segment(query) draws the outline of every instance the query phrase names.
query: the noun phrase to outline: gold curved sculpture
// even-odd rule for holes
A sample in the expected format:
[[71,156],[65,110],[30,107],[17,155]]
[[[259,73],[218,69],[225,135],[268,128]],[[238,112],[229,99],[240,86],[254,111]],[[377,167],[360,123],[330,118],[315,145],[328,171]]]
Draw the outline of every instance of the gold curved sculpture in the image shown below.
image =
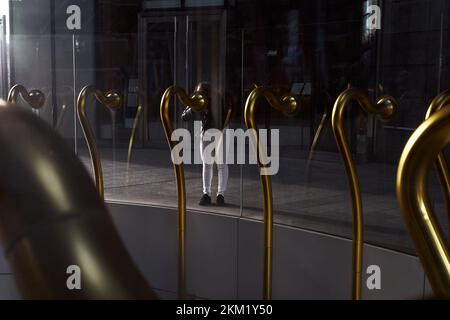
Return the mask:
[[[445,157],[442,151],[438,153],[436,162],[435,166],[439,177],[442,188],[443,194],[448,216],[448,234],[450,240],[450,174],[447,162]],[[426,120],[431,117],[431,115],[440,110],[444,107],[450,104],[450,90],[446,90],[438,95],[431,103],[427,111],[425,119]]]
[[[185,270],[185,243],[186,221],[186,201],[185,178],[183,164],[174,164],[174,168],[176,180],[178,204],[178,294],[181,299],[185,298],[186,279]],[[189,97],[183,88],[176,86],[170,86],[164,93],[161,100],[160,112],[160,116],[170,151],[175,147],[176,143],[170,139],[173,132],[172,118],[170,110],[170,104],[173,97],[176,96],[183,105],[190,107],[194,110],[200,112],[205,111],[208,103],[208,98],[198,92],[195,92]]]
[[[294,116],[298,111],[300,107],[300,102],[297,96],[290,93],[279,95],[269,88],[263,87],[256,87],[250,94],[247,99],[245,107],[244,116],[246,127],[252,130],[256,137],[253,138],[256,145],[258,164],[260,171],[264,168],[260,158],[260,144],[258,130],[256,121],[257,103],[259,98],[263,97],[267,100],[271,107],[289,117]],[[273,228],[273,200],[270,176],[261,174],[260,176],[263,193],[264,227],[264,249],[263,272],[263,299],[268,300],[272,298],[272,264]]]
[[127,162],[130,163],[132,154],[133,147],[135,139],[136,131],[139,124],[139,121],[143,110],[142,105],[139,105],[137,109],[130,137],[128,147]]
[[438,155],[450,141],[450,108],[444,108],[429,116],[416,130],[407,142],[400,159],[397,175],[396,185],[397,197],[402,215],[426,274],[435,294],[439,298],[450,299],[450,249],[433,211],[429,198],[427,187],[427,180],[429,172]]
[[[69,299],[85,300],[90,299],[153,299],[157,297],[135,264],[124,245],[104,202],[97,196],[95,187],[89,174],[62,137],[44,121],[33,115],[27,110],[6,104],[0,102],[0,168],[0,182],[2,194],[0,201],[0,241],[17,286],[22,298],[43,300],[54,299],[62,300]],[[81,272],[81,290],[70,290],[70,272],[71,267],[78,267]]]
[[104,199],[104,189],[103,176],[100,155],[96,145],[94,134],[86,114],[86,101],[89,96],[93,95],[97,100],[100,103],[112,111],[119,109],[122,105],[122,97],[117,92],[111,91],[104,93],[91,84],[82,89],[78,97],[77,104],[77,115],[83,131],[90,155],[98,193],[102,200]]
[[29,104],[32,108],[36,110],[40,109],[44,106],[45,102],[45,96],[43,92],[39,90],[34,90],[28,91],[24,86],[16,84],[12,87],[8,93],[7,102],[11,104],[17,104],[19,96],[22,96],[23,100]]
[[361,291],[363,243],[363,212],[361,194],[359,182],[356,170],[347,141],[343,124],[346,107],[354,101],[357,101],[362,108],[367,112],[377,115],[382,120],[391,120],[396,112],[397,104],[393,97],[385,95],[379,97],[375,104],[371,103],[366,95],[361,91],[354,88],[348,88],[338,97],[333,108],[332,115],[332,127],[334,135],[338,148],[343,160],[350,189],[353,217],[353,237],[352,280],[352,298],[358,301],[361,297]]

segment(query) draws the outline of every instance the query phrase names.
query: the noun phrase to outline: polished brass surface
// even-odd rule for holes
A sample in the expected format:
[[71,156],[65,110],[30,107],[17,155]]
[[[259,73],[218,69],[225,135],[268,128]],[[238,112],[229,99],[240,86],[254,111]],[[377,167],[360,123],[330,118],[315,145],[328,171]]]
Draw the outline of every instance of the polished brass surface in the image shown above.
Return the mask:
[[[438,153],[436,164],[436,170],[437,170],[441,185],[446,206],[448,218],[448,236],[450,240],[450,174],[447,162],[445,157],[442,151]],[[427,111],[425,119],[426,120],[433,114],[438,111],[450,104],[450,90],[446,90],[438,95],[431,103]]]
[[[155,299],[155,295],[132,260],[123,244],[105,205],[98,196],[94,184],[85,168],[62,137],[47,124],[28,110],[0,105],[0,182],[1,186],[0,209],[0,241],[21,296],[26,299]],[[68,266],[77,265],[81,271],[81,290],[69,290],[67,284],[71,274],[67,272]],[[159,263],[155,257],[154,263]]]
[[[419,126],[407,142],[400,159],[397,175],[396,186],[397,197],[402,215],[426,274],[436,297],[450,299],[450,249],[434,213],[429,197],[427,187],[427,179],[432,166],[440,152],[450,141],[450,108],[443,108],[433,113]],[[446,100],[445,95],[441,95],[442,101]]]
[[10,90],[7,98],[7,102],[11,104],[17,104],[18,102],[19,96],[22,96],[22,99],[29,104],[32,108],[36,110],[40,109],[44,106],[45,102],[45,97],[44,93],[39,90],[34,90],[28,91],[24,86],[20,85],[14,85]]
[[261,174],[260,176],[263,194],[264,226],[264,243],[263,278],[263,299],[268,300],[272,298],[272,279],[273,235],[273,200],[271,182],[270,176],[262,174],[265,161],[261,161],[260,154],[260,144],[257,124],[256,121],[257,103],[262,96],[267,100],[271,107],[287,116],[292,116],[296,115],[300,107],[300,102],[298,97],[290,93],[279,95],[269,88],[263,87],[257,87],[249,95],[246,102],[244,114],[244,118],[247,128],[252,129],[256,135],[253,140],[256,145],[258,164]]
[[104,192],[103,175],[100,156],[96,143],[93,131],[86,114],[86,108],[87,98],[93,95],[99,103],[108,108],[112,112],[118,109],[122,106],[122,98],[118,93],[111,91],[104,93],[94,86],[90,85],[83,88],[78,96],[77,105],[77,115],[83,131],[90,155],[98,193],[103,200],[104,198]]
[[375,104],[371,103],[366,94],[354,88],[347,88],[336,100],[332,113],[332,127],[336,142],[345,166],[351,197],[353,217],[352,282],[352,298],[358,301],[361,297],[361,292],[363,248],[363,214],[361,194],[359,182],[356,170],[347,141],[344,126],[344,116],[346,107],[350,105],[353,101],[357,101],[360,106],[367,112],[377,115],[382,120],[391,120],[395,114],[397,108],[397,104],[394,98],[386,95],[379,97]]
[[142,113],[143,109],[141,105],[139,105],[137,109],[136,115],[134,121],[130,137],[128,146],[127,161],[129,164],[131,160],[131,159],[134,142],[137,129]]
[[[178,292],[179,298],[184,299],[186,296],[186,278],[185,269],[186,259],[185,254],[186,220],[186,201],[185,178],[183,164],[178,165],[174,164],[174,169],[176,180],[178,204]],[[176,86],[172,86],[167,89],[162,96],[160,110],[160,116],[170,151],[176,146],[176,142],[171,140],[173,129],[171,111],[170,105],[175,95],[183,105],[191,107],[195,111],[201,112],[206,110],[208,102],[207,98],[198,92],[195,92],[189,97],[183,88]]]

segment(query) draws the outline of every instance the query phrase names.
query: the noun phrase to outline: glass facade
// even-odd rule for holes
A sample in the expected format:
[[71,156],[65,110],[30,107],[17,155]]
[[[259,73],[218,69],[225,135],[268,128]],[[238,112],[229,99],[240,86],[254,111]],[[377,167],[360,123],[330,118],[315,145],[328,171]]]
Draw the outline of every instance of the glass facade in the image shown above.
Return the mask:
[[[93,128],[101,157],[106,201],[176,208],[177,194],[172,162],[160,118],[161,97],[168,86],[177,85],[191,93],[199,83],[209,82],[211,109],[218,123],[224,123],[228,110],[232,110],[228,129],[245,129],[244,109],[247,98],[255,86],[268,86],[282,92],[291,92],[301,97],[300,110],[294,117],[287,118],[264,101],[259,102],[257,121],[259,127],[279,132],[279,161],[279,172],[271,177],[275,223],[352,238],[352,210],[346,173],[331,128],[332,109],[338,95],[349,86],[360,89],[373,101],[383,93],[391,95],[398,101],[398,110],[393,121],[383,122],[354,104],[345,114],[345,131],[360,180],[364,213],[365,242],[408,253],[414,252],[399,211],[395,191],[396,174],[400,155],[410,135],[423,122],[429,104],[436,95],[450,86],[450,44],[448,40],[450,2],[442,0],[382,1],[258,1],[254,0],[214,1],[82,1],[23,0],[2,2],[0,26],[0,94],[6,100],[8,88],[16,84],[42,91],[46,98],[44,108],[34,111],[62,134],[90,171],[92,164],[76,112],[77,97],[84,86],[93,85],[103,91],[114,90],[123,95],[123,107],[113,112],[93,99],[88,99],[87,114]],[[256,164],[230,164],[224,206],[201,206],[203,172],[201,164],[185,164],[188,209],[260,220],[263,216],[260,176]],[[174,100],[173,127],[188,129],[192,134],[191,150],[199,152],[195,138],[201,135],[192,121],[182,121],[183,105]],[[449,230],[439,182],[433,174],[430,180],[432,197],[443,229]],[[218,183],[216,166],[212,182],[213,204]]]

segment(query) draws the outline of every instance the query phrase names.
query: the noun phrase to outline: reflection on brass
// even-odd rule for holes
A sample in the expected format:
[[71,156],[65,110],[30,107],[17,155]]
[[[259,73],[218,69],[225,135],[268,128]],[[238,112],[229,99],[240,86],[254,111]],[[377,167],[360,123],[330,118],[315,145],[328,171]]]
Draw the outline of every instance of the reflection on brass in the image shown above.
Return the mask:
[[[448,218],[448,234],[450,240],[450,174],[447,162],[444,155],[442,151],[437,154],[436,166],[442,189],[447,210]],[[431,115],[440,110],[444,107],[450,104],[450,90],[446,90],[438,95],[431,103],[429,107],[426,115],[425,120],[427,120]]]
[[[401,212],[428,279],[436,297],[450,299],[450,248],[444,238],[444,234],[433,211],[430,201],[427,188],[427,180],[429,172],[438,155],[450,141],[450,108],[444,108],[430,115],[416,130],[407,142],[400,159],[397,175],[396,185],[397,197]],[[441,96],[444,100],[446,96]]]
[[[66,143],[49,125],[23,108],[8,107],[1,104],[0,111],[0,176],[2,195],[0,199],[0,240],[21,296],[26,299],[148,299],[156,297],[144,278],[132,260],[123,244],[105,205],[98,197],[93,183],[83,165]],[[76,283],[71,276],[76,275],[76,266],[81,272],[81,290],[69,290]]]
[[139,124],[140,119],[142,112],[143,109],[141,105],[139,105],[137,109],[137,110],[133,125],[129,141],[128,149],[127,162],[130,163],[131,159],[132,151],[134,143],[135,138],[136,130]]
[[[181,299],[185,298],[186,281],[185,266],[186,259],[185,258],[186,207],[186,201],[185,178],[183,164],[178,165],[174,164],[174,168],[177,188],[178,206],[178,294]],[[172,117],[170,104],[175,95],[183,105],[190,107],[194,110],[200,112],[205,111],[208,103],[207,98],[198,92],[194,92],[190,98],[185,91],[185,90],[177,86],[172,86],[167,89],[162,96],[160,110],[160,116],[170,151],[174,148],[177,142],[170,140],[173,132]]]
[[332,114],[332,127],[335,138],[344,163],[350,190],[353,216],[353,236],[352,281],[352,298],[358,301],[361,297],[362,266],[363,246],[363,213],[361,195],[359,182],[356,170],[346,138],[344,127],[344,114],[347,106],[351,105],[352,101],[357,101],[362,108],[367,112],[377,115],[382,120],[388,120],[392,119],[397,108],[397,104],[394,98],[386,95],[379,97],[375,104],[371,103],[366,94],[354,88],[348,88],[337,99],[334,106]]
[[83,88],[78,96],[77,105],[77,114],[83,131],[90,155],[97,188],[99,196],[104,200],[104,193],[103,174],[101,164],[100,155],[96,145],[94,134],[86,114],[86,99],[93,94],[99,103],[107,107],[110,111],[114,111],[118,109],[122,106],[122,97],[117,92],[111,91],[104,93],[96,88],[95,86],[90,85]]
[[[300,102],[297,96],[290,93],[281,95],[276,94],[273,90],[263,87],[256,87],[250,94],[247,99],[245,107],[244,116],[246,126],[256,134],[254,141],[258,158],[258,165],[261,171],[264,167],[260,157],[260,144],[258,130],[256,121],[257,103],[259,99],[263,97],[267,100],[271,107],[287,116],[294,116],[300,108]],[[263,299],[268,300],[272,298],[272,266],[273,226],[273,200],[270,176],[261,174],[260,176],[261,180],[263,195],[264,223],[264,250],[263,273]]]
[[14,85],[10,90],[7,98],[7,102],[11,104],[17,104],[19,96],[22,96],[23,100],[29,104],[32,108],[37,110],[43,107],[45,103],[45,97],[44,93],[39,90],[31,90],[29,93],[24,86],[20,85]]

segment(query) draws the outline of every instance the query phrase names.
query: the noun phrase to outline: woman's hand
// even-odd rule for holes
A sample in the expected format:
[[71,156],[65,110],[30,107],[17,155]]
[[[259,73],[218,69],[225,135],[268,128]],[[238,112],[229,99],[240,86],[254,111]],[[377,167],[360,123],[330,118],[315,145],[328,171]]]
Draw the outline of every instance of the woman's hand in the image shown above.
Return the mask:
[[183,112],[181,116],[181,119],[186,122],[191,121],[193,117],[193,112],[191,108],[189,107],[187,107]]

